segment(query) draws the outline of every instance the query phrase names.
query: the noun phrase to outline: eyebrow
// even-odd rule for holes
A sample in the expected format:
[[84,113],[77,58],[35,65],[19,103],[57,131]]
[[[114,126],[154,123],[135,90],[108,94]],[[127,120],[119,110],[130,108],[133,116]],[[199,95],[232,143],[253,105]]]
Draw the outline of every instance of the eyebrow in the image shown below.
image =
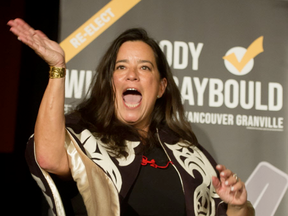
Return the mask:
[[151,61],[147,60],[140,60],[137,62],[144,63],[150,63],[154,69],[154,65]]
[[[154,69],[154,65],[151,61],[147,60],[138,60],[138,63],[147,63],[151,64]],[[120,60],[116,61],[116,63],[115,64],[123,62],[126,63],[130,62],[128,60],[124,59],[125,60]]]

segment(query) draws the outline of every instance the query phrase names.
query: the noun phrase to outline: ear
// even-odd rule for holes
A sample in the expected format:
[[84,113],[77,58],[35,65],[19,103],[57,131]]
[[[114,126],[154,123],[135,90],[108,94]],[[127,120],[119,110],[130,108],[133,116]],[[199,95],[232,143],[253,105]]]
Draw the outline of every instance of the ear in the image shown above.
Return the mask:
[[160,81],[160,84],[158,94],[158,98],[161,98],[165,91],[167,86],[167,80],[168,79],[164,78]]

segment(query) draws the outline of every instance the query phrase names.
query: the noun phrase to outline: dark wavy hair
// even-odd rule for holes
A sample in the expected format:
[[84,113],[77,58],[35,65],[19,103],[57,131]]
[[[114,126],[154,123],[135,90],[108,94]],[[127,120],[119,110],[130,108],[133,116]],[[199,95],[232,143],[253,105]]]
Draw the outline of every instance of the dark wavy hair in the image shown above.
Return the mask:
[[[182,140],[185,140],[188,145],[198,145],[197,139],[191,129],[189,124],[185,119],[183,106],[181,102],[181,95],[179,90],[174,81],[172,73],[164,54],[155,40],[149,37],[146,31],[141,28],[133,28],[125,31],[114,40],[103,57],[98,66],[90,90],[90,96],[84,99],[84,101],[77,106],[74,112],[80,116],[81,120],[87,128],[96,136],[100,137],[102,142],[106,143],[108,148],[113,149],[117,154],[117,156],[127,156],[125,149],[125,140],[127,140],[127,135],[135,137],[144,142],[146,147],[150,147],[158,144],[156,136],[156,128],[166,125],[179,136]],[[132,126],[126,124],[117,119],[115,112],[115,103],[114,105],[115,95],[113,89],[113,73],[115,69],[115,63],[119,49],[123,43],[129,41],[142,41],[150,46],[154,53],[159,73],[161,79],[166,78],[167,82],[167,86],[165,92],[161,98],[158,98],[155,104],[147,136],[140,135],[144,133],[142,133]]]

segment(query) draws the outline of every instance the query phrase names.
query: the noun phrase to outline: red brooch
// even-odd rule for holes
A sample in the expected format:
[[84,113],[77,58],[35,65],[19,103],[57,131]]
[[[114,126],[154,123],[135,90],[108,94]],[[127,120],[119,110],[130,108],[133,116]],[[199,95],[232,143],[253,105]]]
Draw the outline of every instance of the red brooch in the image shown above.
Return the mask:
[[145,165],[144,166],[148,164],[150,164],[151,167],[158,168],[167,168],[170,163],[173,164],[172,161],[167,161],[169,162],[165,165],[167,166],[160,166],[156,164],[154,159],[153,159],[149,161],[146,156],[142,156],[142,160],[141,165]]

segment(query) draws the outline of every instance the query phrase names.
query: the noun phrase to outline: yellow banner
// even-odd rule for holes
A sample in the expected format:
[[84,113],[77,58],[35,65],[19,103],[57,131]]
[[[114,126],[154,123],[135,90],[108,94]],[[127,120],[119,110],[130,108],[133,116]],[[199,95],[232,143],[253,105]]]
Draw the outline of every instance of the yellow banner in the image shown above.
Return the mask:
[[83,49],[88,45],[115,22],[120,18],[138,3],[142,0],[112,0],[76,30],[69,36],[60,43],[60,45],[63,49],[65,51],[66,63],[68,62]]

